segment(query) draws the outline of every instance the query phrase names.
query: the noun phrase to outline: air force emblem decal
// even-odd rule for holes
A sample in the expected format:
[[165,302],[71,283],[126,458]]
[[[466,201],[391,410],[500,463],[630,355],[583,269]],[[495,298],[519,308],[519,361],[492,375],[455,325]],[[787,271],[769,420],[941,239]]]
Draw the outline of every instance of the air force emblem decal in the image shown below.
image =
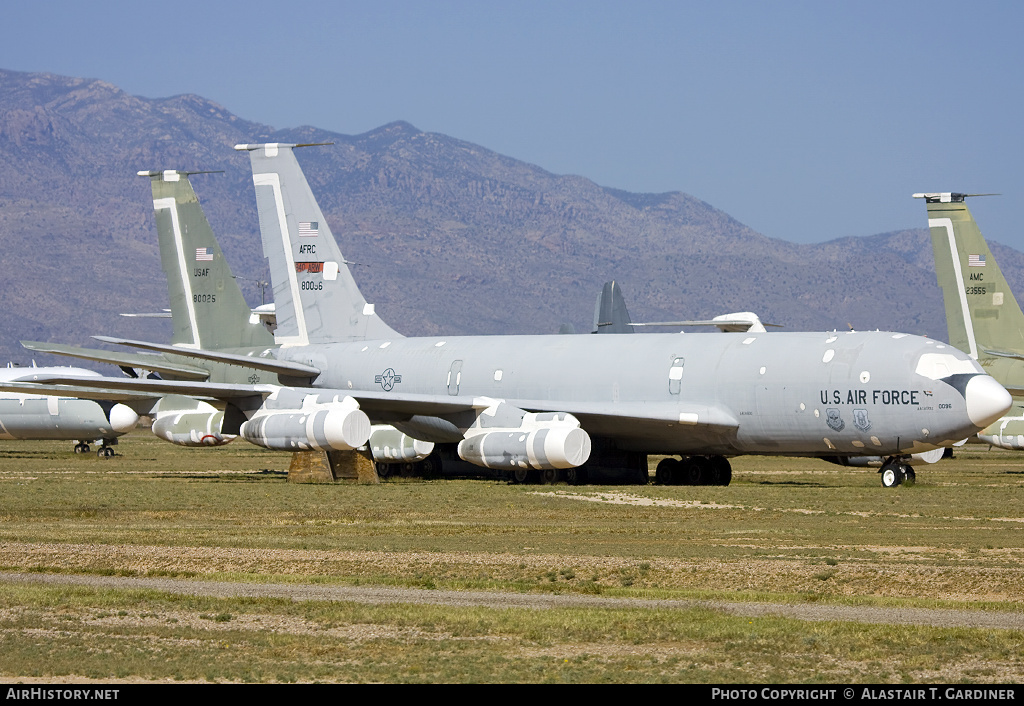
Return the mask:
[[383,391],[390,391],[393,389],[394,385],[402,382],[402,376],[395,373],[394,368],[388,368],[381,374],[375,376],[374,384],[381,384]]
[[868,432],[871,428],[871,424],[868,417],[868,411],[865,409],[853,409],[853,419],[854,426],[862,432]]
[[840,415],[840,410],[836,408],[828,408],[826,411],[826,422],[828,426],[837,432],[841,431],[845,428],[845,424]]

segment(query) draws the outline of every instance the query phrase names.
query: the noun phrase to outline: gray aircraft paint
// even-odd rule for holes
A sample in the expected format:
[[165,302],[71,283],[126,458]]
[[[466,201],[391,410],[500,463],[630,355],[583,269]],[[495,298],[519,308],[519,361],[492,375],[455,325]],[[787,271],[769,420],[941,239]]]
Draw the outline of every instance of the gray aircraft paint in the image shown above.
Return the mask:
[[[525,336],[402,338],[392,334],[358,292],[339,249],[294,156],[292,145],[239,145],[251,158],[265,254],[269,259],[280,326],[283,313],[288,327],[278,329],[279,357],[323,369],[314,386],[348,391],[375,420],[401,419],[412,413],[440,416],[465,431],[489,400],[500,399],[525,410],[573,413],[589,434],[614,439],[621,447],[659,453],[827,455],[924,451],[963,439],[964,432],[1008,405],[1008,395],[964,354],[926,338],[876,332],[833,334],[807,333],[572,337]],[[294,265],[313,254],[324,274]],[[452,395],[450,370],[461,360],[457,395]],[[460,420],[452,396],[476,410]],[[669,374],[685,361],[676,394]],[[316,234],[299,236],[300,224],[316,223]],[[302,330],[303,316],[313,327]],[[449,397],[447,408],[436,398]],[[305,246],[315,240],[315,253]]]
[[[67,440],[84,442],[104,439],[108,442],[134,429],[139,415],[123,404],[102,404],[92,400],[64,396],[3,392],[0,396],[0,440]],[[59,375],[72,375],[100,378],[97,373],[85,369],[62,367],[0,368],[0,380],[5,382],[30,381],[46,376]]]
[[[157,372],[169,380],[210,380],[218,382],[276,382],[275,359],[266,357],[270,349],[278,348],[273,336],[248,307],[192,187],[189,175],[210,173],[164,170],[138,172],[151,180],[154,212],[162,263],[167,282],[173,331],[171,346],[103,337],[97,339],[156,350],[158,354],[133,354],[86,349],[55,344],[26,342],[26,348],[117,364],[125,368]],[[151,398],[133,403],[154,418],[153,433],[160,438],[183,446],[214,446],[230,442],[236,435],[224,431],[226,404],[212,404],[180,395],[164,395],[154,404]],[[369,440],[375,458],[384,462],[408,462],[422,459],[432,450],[433,444],[413,439],[389,427],[376,425]],[[246,367],[250,357],[266,367]],[[205,359],[203,347],[211,348],[213,355]]]
[[[271,448],[302,449],[356,442],[339,432],[321,441],[314,427],[323,409],[344,411],[345,430],[370,427],[359,418],[453,438],[492,435],[478,452],[488,466],[513,469],[546,468],[534,448],[520,449],[527,434],[545,426],[541,415],[551,415],[547,429],[577,423],[596,448],[631,449],[644,453],[716,455],[763,454],[826,456],[892,455],[925,451],[951,444],[985,427],[1010,408],[1010,395],[963,352],[926,338],[881,332],[666,334],[634,336],[497,336],[402,338],[381,321],[360,293],[293,154],[293,145],[244,145],[251,159],[265,253],[268,257],[278,317],[277,341],[285,345],[267,355],[322,371],[309,388],[223,383],[107,379],[112,388],[167,394],[205,396],[233,402],[248,418],[252,437],[273,426]],[[564,434],[562,448],[543,450],[555,463],[584,461],[591,447],[577,434]],[[499,414],[511,427],[483,425],[483,417]],[[85,384],[70,378],[53,378],[52,383]],[[453,390],[451,371],[458,361],[461,365]]]

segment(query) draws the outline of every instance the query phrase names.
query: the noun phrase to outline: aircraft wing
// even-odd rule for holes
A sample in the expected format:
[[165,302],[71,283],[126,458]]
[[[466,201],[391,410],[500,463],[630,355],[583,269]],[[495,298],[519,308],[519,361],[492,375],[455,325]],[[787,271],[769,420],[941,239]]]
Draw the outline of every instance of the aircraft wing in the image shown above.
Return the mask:
[[22,346],[29,350],[83,359],[130,368],[140,368],[151,371],[171,374],[189,379],[204,380],[209,377],[209,371],[200,367],[168,362],[161,357],[149,354],[135,354],[84,348],[66,345],[41,342],[21,341]]
[[[738,428],[739,422],[730,411],[719,406],[695,403],[660,403],[630,402],[610,404],[597,402],[546,400],[515,400],[507,402],[526,411],[570,413],[584,421],[590,420],[599,423],[638,421],[657,422],[685,427],[711,428],[722,431]],[[91,396],[91,390],[119,391],[153,396],[173,394],[199,398],[213,398],[226,400],[261,397],[267,397],[281,387],[267,384],[237,384],[101,377],[39,376],[40,384],[69,386],[61,389],[75,396]],[[364,391],[310,387],[289,389],[317,395],[335,395],[354,398],[368,414],[441,416],[485,408],[502,400],[477,397],[405,393],[400,395],[385,391]],[[0,390],[8,388],[0,385]]]
[[318,368],[288,361],[284,361],[271,357],[250,356],[163,344],[104,336],[93,336],[99,341],[151,350],[243,367],[262,370],[285,376],[313,378],[319,376],[321,372]]
[[[94,391],[105,393],[120,392],[122,396],[126,394],[141,394],[149,396],[176,395],[222,399],[230,399],[265,396],[271,394],[277,386],[161,380],[129,378],[60,376],[54,375],[38,375],[37,382],[41,385],[58,387],[72,396],[83,397],[91,397]],[[8,388],[10,384],[2,384],[0,390]]]

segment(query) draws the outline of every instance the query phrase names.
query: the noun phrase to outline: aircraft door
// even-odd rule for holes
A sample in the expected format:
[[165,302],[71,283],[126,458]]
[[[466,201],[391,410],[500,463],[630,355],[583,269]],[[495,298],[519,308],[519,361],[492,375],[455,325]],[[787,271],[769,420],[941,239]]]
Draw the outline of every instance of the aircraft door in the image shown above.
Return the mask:
[[458,394],[461,381],[461,372],[463,364],[463,360],[457,360],[453,362],[449,371],[447,380],[448,394],[453,396]]
[[678,395],[681,390],[681,381],[683,372],[684,358],[674,358],[670,367],[668,376],[669,390],[671,394]]

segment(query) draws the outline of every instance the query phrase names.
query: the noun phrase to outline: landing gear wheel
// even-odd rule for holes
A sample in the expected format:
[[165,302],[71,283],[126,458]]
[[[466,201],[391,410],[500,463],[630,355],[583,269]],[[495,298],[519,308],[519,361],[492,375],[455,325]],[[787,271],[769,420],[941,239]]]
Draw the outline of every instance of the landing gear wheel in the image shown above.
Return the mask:
[[97,450],[97,456],[101,458],[112,458],[115,454],[113,448],[108,446],[103,446]]
[[531,481],[531,475],[529,469],[517,468],[511,472],[511,478],[514,484],[525,484]]
[[665,458],[658,463],[655,474],[655,482],[660,485],[671,485],[677,483],[682,471],[681,463],[678,459],[672,458]]
[[423,478],[437,478],[441,476],[442,463],[440,459],[432,455],[419,462],[420,472]]
[[587,479],[587,474],[585,470],[577,467],[565,469],[563,472],[565,480],[569,485],[581,485],[586,483]]
[[905,477],[904,484],[908,485],[912,485],[916,483],[916,474],[913,468],[909,466],[905,466]]
[[697,457],[693,457],[684,462],[683,467],[683,482],[687,485],[697,486],[705,484],[708,473],[707,464],[704,458]]
[[709,460],[716,473],[716,480],[715,484],[721,486],[727,486],[731,483],[732,474],[731,465],[728,460],[723,456],[717,456],[709,458]]
[[391,464],[384,463],[380,462],[375,462],[375,468],[379,479],[386,479],[392,475],[392,471]]
[[78,454],[87,453],[91,450],[89,445],[83,442],[79,442],[74,447],[74,453]]
[[558,469],[543,469],[540,474],[542,483],[547,485],[556,484],[559,480],[559,473]]
[[881,482],[883,487],[891,488],[900,485],[906,478],[903,464],[896,462],[884,465],[881,471]]

